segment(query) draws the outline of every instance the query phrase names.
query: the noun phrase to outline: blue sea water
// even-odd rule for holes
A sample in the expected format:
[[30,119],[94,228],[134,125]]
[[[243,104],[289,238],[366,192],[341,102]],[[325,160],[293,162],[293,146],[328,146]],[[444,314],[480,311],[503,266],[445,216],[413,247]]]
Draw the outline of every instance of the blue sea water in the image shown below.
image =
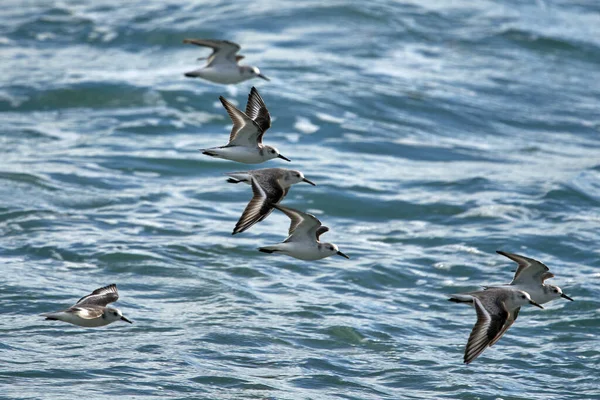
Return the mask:
[[[552,0],[462,1],[190,1],[6,1],[0,7],[0,397],[4,399],[435,399],[600,399],[600,32],[600,2]],[[274,119],[265,139],[293,161],[273,160],[260,166],[298,168],[319,186],[294,185],[284,204],[314,213],[332,230],[321,238],[336,243],[351,259],[334,257],[312,263],[257,252],[255,248],[285,239],[289,220],[279,212],[235,238],[230,233],[251,195],[250,187],[226,184],[224,173],[254,168],[204,156],[197,149],[225,144],[231,124],[218,99],[221,94],[243,107],[251,85],[257,86]],[[497,344],[469,366],[462,365],[464,346],[476,318],[473,309],[445,301],[449,294],[510,281],[514,264],[494,252],[500,249],[543,260],[557,276],[552,280],[576,301],[555,300],[544,309],[522,308],[518,321]],[[241,44],[246,64],[258,66],[272,81],[252,80],[230,88],[184,77],[208,51],[181,43],[185,37],[229,39]],[[94,288],[117,282],[121,297],[116,304],[134,324],[116,323],[104,328],[88,329],[43,320],[38,314],[67,307]]]

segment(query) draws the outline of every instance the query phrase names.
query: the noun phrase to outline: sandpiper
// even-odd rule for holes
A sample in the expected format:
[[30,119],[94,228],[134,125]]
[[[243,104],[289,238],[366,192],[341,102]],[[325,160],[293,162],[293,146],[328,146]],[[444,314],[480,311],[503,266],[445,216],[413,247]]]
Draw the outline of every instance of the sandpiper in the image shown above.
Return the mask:
[[232,234],[235,234],[243,232],[255,224],[265,219],[273,210],[273,204],[278,204],[287,194],[291,186],[296,183],[305,182],[315,186],[315,183],[304,177],[301,171],[279,168],[268,168],[257,170],[227,173],[230,177],[227,182],[234,183],[244,182],[252,186],[253,193],[253,197],[248,204],[237,223]]
[[121,320],[132,324],[130,320],[123,316],[122,312],[116,308],[106,307],[109,303],[117,301],[119,297],[116,285],[112,284],[95,290],[90,294],[83,297],[73,306],[63,311],[40,314],[46,318],[46,320],[57,320],[84,327],[95,327],[104,326],[116,321]]
[[260,247],[259,251],[267,253],[279,252],[298,259],[305,260],[317,260],[334,255],[338,255],[350,259],[347,255],[341,252],[335,244],[329,243],[320,243],[319,236],[328,231],[328,227],[322,225],[320,221],[313,215],[280,205],[274,204],[273,207],[281,211],[291,219],[288,238],[284,242],[269,246]]
[[464,358],[464,363],[469,364],[474,360],[488,347],[490,347],[498,341],[516,320],[521,306],[531,304],[543,309],[543,307],[531,299],[530,295],[526,292],[510,288],[490,288],[485,290],[452,295],[449,301],[460,303],[468,303],[475,307],[477,315],[477,320],[469,337],[465,351]]
[[543,304],[561,297],[573,302],[573,299],[565,294],[560,287],[554,285],[544,284],[545,279],[554,278],[554,274],[550,272],[548,267],[544,264],[534,259],[523,256],[502,251],[497,251],[497,253],[509,258],[517,263],[518,267],[512,281],[507,285],[502,285],[497,287],[509,287],[527,292],[536,303]]
[[[197,77],[202,78],[211,82],[223,84],[235,84],[257,77],[270,81],[267,77],[263,75],[257,67],[240,65],[238,63],[244,56],[235,54],[241,49],[239,45],[230,41],[220,40],[198,39],[185,39],[182,43],[192,44],[211,48],[213,51],[207,59],[207,64],[203,67],[199,69],[185,73],[184,76],[193,78]],[[205,58],[199,58],[200,61]]]
[[275,147],[261,144],[265,132],[270,126],[270,115],[266,107],[262,98],[256,89],[252,87],[249,97],[245,113],[236,108],[234,105],[221,96],[220,99],[232,120],[233,125],[228,144],[224,146],[206,149],[201,149],[202,153],[209,156],[226,159],[248,164],[253,164],[260,163],[275,158],[280,158],[289,162],[290,160],[279,153]]

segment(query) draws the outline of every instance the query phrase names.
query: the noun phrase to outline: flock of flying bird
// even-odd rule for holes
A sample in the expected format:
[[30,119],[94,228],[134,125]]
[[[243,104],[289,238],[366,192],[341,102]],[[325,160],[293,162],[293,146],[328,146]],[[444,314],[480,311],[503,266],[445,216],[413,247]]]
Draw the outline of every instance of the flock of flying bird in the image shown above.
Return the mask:
[[[318,238],[329,230],[313,215],[280,204],[293,184],[303,182],[314,185],[301,171],[279,168],[267,168],[255,170],[228,173],[228,182],[236,184],[242,182],[251,185],[253,196],[236,224],[232,234],[242,233],[267,217],[276,208],[291,219],[287,238],[282,243],[261,247],[259,251],[267,253],[280,253],[302,260],[316,260],[335,255],[350,258],[331,243],[321,243]],[[545,280],[554,277],[546,265],[534,259],[515,254],[497,251],[519,264],[513,279],[508,285],[484,287],[483,290],[452,295],[449,301],[469,304],[476,309],[477,320],[468,340],[463,360],[467,365],[474,360],[487,348],[495,344],[517,319],[521,306],[529,304],[542,308],[543,304],[560,297],[574,301],[557,286],[544,284]],[[200,150],[206,155],[247,164],[258,164],[274,158],[280,158],[289,162],[275,147],[263,144],[264,133],[271,127],[271,118],[265,103],[256,89],[252,87],[244,113],[221,96],[220,100],[232,120],[233,124],[228,143],[223,146]],[[268,80],[257,67],[237,64],[244,56],[237,54],[241,46],[228,41],[197,39],[185,39],[183,42],[213,49],[204,67],[187,73],[185,77],[198,78],[221,84],[233,84],[257,77]],[[118,309],[106,306],[119,298],[116,285],[112,284],[93,291],[67,310],[42,314],[48,320],[58,320],[85,327],[100,327],[119,320],[131,323]]]

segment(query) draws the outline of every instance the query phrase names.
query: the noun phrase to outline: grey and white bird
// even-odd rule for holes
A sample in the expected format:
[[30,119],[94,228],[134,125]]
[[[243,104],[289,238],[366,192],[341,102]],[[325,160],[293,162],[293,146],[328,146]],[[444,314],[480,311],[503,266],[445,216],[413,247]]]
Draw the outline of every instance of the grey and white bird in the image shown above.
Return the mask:
[[106,307],[109,303],[117,301],[119,297],[116,285],[112,284],[95,290],[90,294],[83,297],[73,306],[63,311],[40,314],[48,320],[56,320],[65,322],[84,327],[95,327],[104,326],[119,320],[127,322],[131,324],[130,320],[123,316],[122,312],[116,308]]
[[452,295],[449,300],[458,303],[467,303],[475,307],[477,315],[477,321],[474,326],[468,340],[464,356],[464,363],[469,364],[479,356],[486,348],[490,347],[498,341],[516,320],[521,306],[531,304],[543,309],[541,305],[534,301],[527,292],[507,287],[501,288],[490,288],[486,290],[458,294]]
[[266,168],[257,170],[227,173],[230,177],[227,181],[231,183],[238,183],[243,182],[252,186],[253,196],[238,221],[232,233],[234,235],[245,231],[255,224],[265,219],[273,211],[273,204],[278,204],[287,194],[291,186],[296,183],[305,182],[310,184],[316,186],[313,182],[304,177],[301,171],[279,168]]
[[509,258],[519,265],[512,281],[508,285],[492,286],[486,288],[497,287],[509,287],[527,292],[536,303],[543,304],[558,298],[564,298],[573,302],[573,299],[565,294],[560,287],[554,285],[544,284],[545,279],[554,278],[554,274],[550,272],[548,267],[544,264],[534,259],[523,256],[502,251],[497,251],[497,253]]
[[[236,53],[240,50],[239,44],[224,40],[196,39],[185,39],[183,43],[211,48],[213,51],[207,59],[206,65],[199,69],[185,73],[186,77],[194,78],[199,77],[214,83],[225,84],[235,84],[257,77],[269,81],[269,79],[260,72],[259,68],[252,66],[239,65],[238,62],[245,57]],[[205,58],[199,58],[200,61]]]
[[289,230],[289,236],[284,242],[269,246],[260,247],[259,251],[267,253],[273,253],[278,252],[298,259],[312,261],[336,255],[349,259],[347,255],[341,252],[335,244],[329,243],[320,243],[319,236],[328,231],[328,227],[322,225],[320,221],[313,215],[280,205],[274,204],[273,207],[281,211],[291,219]]
[[280,158],[289,162],[290,160],[279,153],[279,150],[272,146],[262,144],[263,137],[265,133],[271,126],[271,120],[270,115],[262,98],[256,89],[253,86],[249,95],[245,113],[241,111],[223,97],[219,98],[229,115],[233,123],[228,144],[224,146],[206,149],[201,149],[203,154],[218,158],[226,159],[248,164],[257,164],[275,158]]

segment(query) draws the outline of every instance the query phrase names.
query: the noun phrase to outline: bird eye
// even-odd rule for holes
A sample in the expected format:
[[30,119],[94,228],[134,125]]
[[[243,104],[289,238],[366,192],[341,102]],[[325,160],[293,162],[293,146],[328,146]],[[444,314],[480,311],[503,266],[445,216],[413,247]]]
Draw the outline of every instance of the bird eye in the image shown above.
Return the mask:
[[524,295],[522,295],[521,298],[524,299],[527,297]]
[[114,315],[117,316],[118,316],[118,313],[117,312],[113,312]]
[[556,289],[555,288],[554,293],[558,293],[558,290]]
[[271,153],[274,154],[276,153],[275,150],[271,150]]

